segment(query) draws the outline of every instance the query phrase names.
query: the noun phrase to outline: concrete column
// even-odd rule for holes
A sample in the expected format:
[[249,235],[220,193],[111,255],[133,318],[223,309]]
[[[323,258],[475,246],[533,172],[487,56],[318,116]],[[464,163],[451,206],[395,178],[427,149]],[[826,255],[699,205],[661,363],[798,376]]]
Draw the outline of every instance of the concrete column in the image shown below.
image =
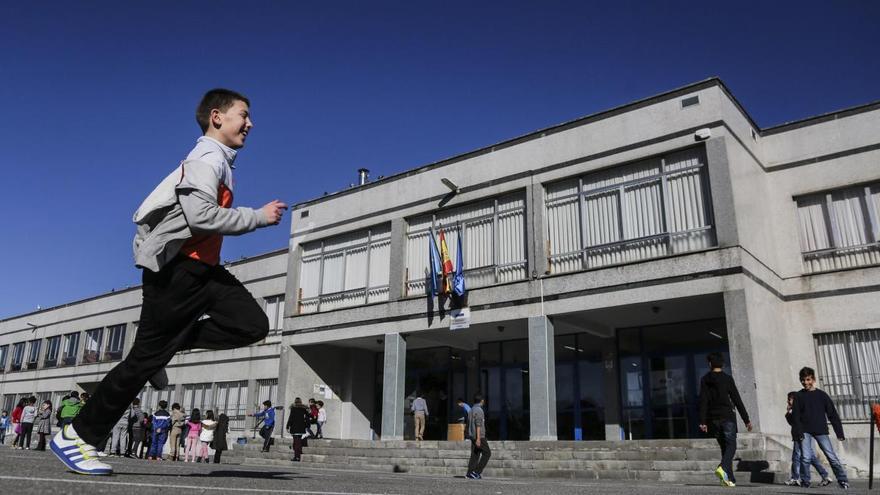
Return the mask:
[[282,330],[286,330],[288,325],[289,317],[294,316],[298,314],[299,300],[300,276],[302,264],[302,247],[291,238],[288,259],[288,264],[286,285],[285,298],[285,307]]
[[730,363],[730,373],[734,379],[744,404],[752,422],[760,432],[757,386],[755,367],[746,296],[744,289],[724,292],[724,303],[729,345]]
[[406,223],[403,218],[399,218],[391,220],[391,238],[390,253],[391,257],[389,279],[389,300],[393,301],[399,300],[405,296],[405,265]]
[[406,340],[399,334],[385,334],[384,339],[383,405],[382,414],[382,440],[404,440],[404,410],[406,347]]
[[[249,378],[247,381],[247,398],[246,409],[248,413],[253,413],[255,410],[255,405],[258,401],[258,389],[257,380],[253,378]],[[246,415],[245,422],[246,433],[250,433],[256,423],[256,419]]]
[[546,316],[528,317],[529,358],[530,424],[530,440],[536,441],[545,440],[557,440],[556,409],[555,351],[554,342],[554,329],[551,321]]
[[526,231],[527,261],[530,278],[536,278],[546,273],[548,268],[545,250],[545,244],[544,197],[544,189],[542,184],[538,183],[527,186],[526,191]]
[[711,203],[718,247],[735,246],[739,244],[738,233],[734,203],[731,176],[725,139],[723,136],[709,139],[705,144],[708,172],[708,179],[711,198]]
[[616,342],[614,338],[610,338],[602,340],[603,377],[605,396],[605,440],[621,440],[621,433],[620,386],[618,367],[619,363],[617,353]]

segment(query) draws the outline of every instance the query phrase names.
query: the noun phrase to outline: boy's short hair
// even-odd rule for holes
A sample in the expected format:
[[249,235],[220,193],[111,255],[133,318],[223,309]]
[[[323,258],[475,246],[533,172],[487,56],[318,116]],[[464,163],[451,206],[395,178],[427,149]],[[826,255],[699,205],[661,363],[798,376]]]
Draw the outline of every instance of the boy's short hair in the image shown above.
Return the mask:
[[724,364],[724,359],[722,355],[718,352],[714,352],[707,355],[707,360],[709,363],[711,368],[723,368]]
[[180,404],[179,403],[175,403],[173,404],[172,405],[172,410],[180,410],[181,408]]
[[267,400],[262,403],[262,404],[268,408],[271,408],[272,406],[272,405],[271,401]]
[[136,398],[132,400],[132,404],[135,405],[139,405],[140,403],[140,399],[138,398]]
[[480,394],[475,394],[473,400],[474,400],[474,404],[477,405],[483,400],[483,396]]
[[799,372],[799,378],[802,382],[806,377],[810,376],[814,378],[815,378],[815,370],[809,367],[803,367]]
[[75,398],[79,398],[79,392],[75,390],[71,392],[69,398],[71,397]]
[[323,401],[319,400],[317,401],[317,405],[318,405],[322,407],[324,406],[324,405]]
[[796,397],[797,393],[797,391],[792,391],[787,394],[787,399],[791,399]]
[[28,404],[35,404],[37,401],[36,397],[31,396],[31,397],[28,398]]
[[216,88],[210,90],[204,94],[196,110],[196,120],[204,135],[210,124],[210,117],[212,109],[217,109],[223,113],[237,101],[241,101],[250,106],[250,102],[248,98],[237,92],[222,88]]
[[166,409],[168,404],[167,401],[163,400],[160,400],[158,404],[161,410],[162,409]]

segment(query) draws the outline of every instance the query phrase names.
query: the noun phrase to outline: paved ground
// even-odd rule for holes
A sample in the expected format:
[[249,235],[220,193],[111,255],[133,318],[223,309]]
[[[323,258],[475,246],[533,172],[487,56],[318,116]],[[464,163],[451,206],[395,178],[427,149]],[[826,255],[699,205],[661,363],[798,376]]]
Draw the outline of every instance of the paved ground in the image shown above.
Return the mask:
[[[290,467],[259,467],[243,465],[223,465],[171,462],[152,462],[120,458],[108,458],[116,471],[112,477],[87,477],[71,473],[49,452],[19,451],[3,445],[0,449],[0,494],[95,494],[116,493],[130,495],[165,493],[206,494],[306,494],[323,495],[414,494],[423,495],[446,494],[467,495],[602,494],[677,495],[727,493],[732,491],[712,484],[712,474],[707,472],[707,484],[668,484],[652,482],[600,482],[560,480],[486,479],[479,481],[458,477],[381,473],[352,470],[301,468],[291,463]],[[739,493],[776,493],[783,494],[806,493],[841,493],[834,487],[807,490],[780,486],[741,483],[735,490]],[[866,483],[857,483],[852,491],[862,493],[866,488]]]

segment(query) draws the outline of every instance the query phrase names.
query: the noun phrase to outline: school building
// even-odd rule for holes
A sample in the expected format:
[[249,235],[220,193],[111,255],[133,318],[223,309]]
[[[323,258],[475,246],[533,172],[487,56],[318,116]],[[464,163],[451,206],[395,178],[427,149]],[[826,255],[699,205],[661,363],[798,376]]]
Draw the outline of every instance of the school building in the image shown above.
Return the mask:
[[[233,351],[190,351],[177,355],[167,369],[172,386],[162,392],[143,390],[148,407],[160,397],[195,407],[227,411],[237,429],[248,427],[244,413],[266,399],[288,405],[295,397],[323,399],[329,415],[324,435],[334,438],[412,439],[411,400],[420,392],[430,408],[426,438],[444,439],[458,398],[486,395],[489,438],[516,440],[686,438],[699,436],[697,413],[699,378],[706,370],[706,353],[723,352],[758,432],[784,438],[789,428],[783,417],[786,393],[798,389],[797,371],[806,364],[818,370],[820,385],[833,396],[852,436],[864,435],[868,401],[880,392],[880,102],[763,129],[758,127],[720,79],[713,78],[375,181],[370,181],[294,206],[289,248],[228,264],[270,314],[273,331],[263,343]],[[136,332],[141,290],[136,287],[0,321],[0,393],[8,410],[21,394],[57,395],[72,388],[88,390],[122,357]],[[443,232],[453,263],[463,256],[469,314],[454,318],[447,301],[428,296],[429,240]]]

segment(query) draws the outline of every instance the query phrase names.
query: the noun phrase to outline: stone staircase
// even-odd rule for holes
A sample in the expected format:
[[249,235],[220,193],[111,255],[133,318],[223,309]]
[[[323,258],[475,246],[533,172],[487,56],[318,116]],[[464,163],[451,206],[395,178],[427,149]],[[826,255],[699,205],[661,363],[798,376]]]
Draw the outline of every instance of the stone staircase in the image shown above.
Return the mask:
[[[690,483],[715,482],[713,471],[717,466],[720,453],[715,441],[706,439],[682,440],[586,441],[491,441],[492,457],[484,473],[485,477],[530,478],[631,479]],[[303,450],[301,466],[437,475],[462,476],[466,473],[470,442],[424,441],[311,440]],[[734,464],[738,480],[765,483],[780,482],[787,475],[781,450],[769,450],[762,435],[744,434],[739,436],[737,458]],[[276,465],[292,465],[291,439],[276,439],[271,453],[261,453],[261,439],[252,440],[229,453],[243,464]]]

